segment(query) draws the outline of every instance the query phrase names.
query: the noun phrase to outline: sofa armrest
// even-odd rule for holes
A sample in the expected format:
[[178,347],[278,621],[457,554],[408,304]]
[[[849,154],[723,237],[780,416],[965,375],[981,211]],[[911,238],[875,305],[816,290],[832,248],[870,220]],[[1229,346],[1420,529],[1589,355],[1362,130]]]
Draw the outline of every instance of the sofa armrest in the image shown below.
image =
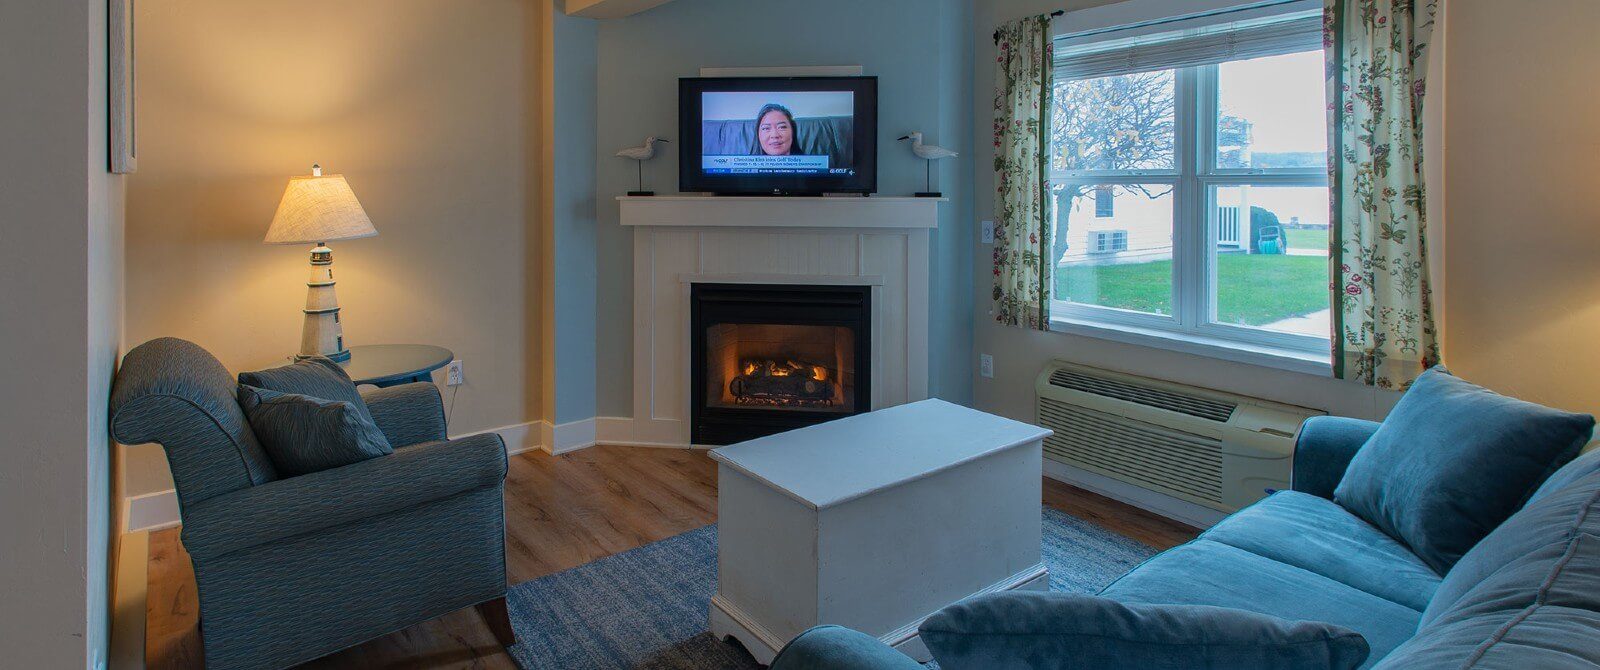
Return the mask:
[[1010,591],[966,598],[935,613],[918,626],[921,638],[941,667],[956,670],[971,668],[1227,668],[1231,670],[1353,670],[1363,663],[1371,651],[1367,641],[1355,631],[1329,623],[1313,621],[1294,621],[1245,610],[1214,606],[1129,603],[1083,594]]
[[1381,424],[1376,422],[1342,417],[1318,416],[1305,420],[1297,440],[1293,460],[1291,489],[1332,500],[1335,490],[1355,454]]
[[504,443],[497,434],[483,434],[446,442],[435,442],[398,449],[393,454],[369,459],[358,463],[250,487],[210,498],[183,510],[182,540],[188,552],[198,561],[420,505],[465,492],[502,485],[508,467]]
[[442,399],[436,386],[428,382],[418,382],[368,391],[361,394],[375,423],[394,448],[446,439],[446,418]]
[[922,670],[923,666],[874,637],[841,626],[825,625],[811,628],[794,639],[780,651],[769,666],[769,670]]

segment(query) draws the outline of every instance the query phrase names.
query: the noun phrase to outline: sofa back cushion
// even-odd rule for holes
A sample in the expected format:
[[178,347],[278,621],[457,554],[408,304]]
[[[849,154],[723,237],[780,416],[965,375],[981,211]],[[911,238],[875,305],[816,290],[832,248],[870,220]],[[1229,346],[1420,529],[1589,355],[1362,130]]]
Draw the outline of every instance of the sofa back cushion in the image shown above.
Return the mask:
[[1600,664],[1600,645],[1594,642],[1600,629],[1600,473],[1591,473],[1544,494],[1508,520],[1460,560],[1444,581],[1421,619],[1417,635],[1393,651],[1378,668],[1443,667],[1593,667]]
[[1447,573],[1463,555],[1523,505],[1533,491],[1555,471],[1574,458],[1593,433],[1594,417],[1557,410],[1500,395],[1452,376],[1440,367],[1423,373],[1365,445],[1357,452],[1334,494],[1336,502],[1403,543],[1439,574]]
[[161,338],[136,346],[124,356],[113,386],[110,405],[112,435],[123,444],[160,443],[164,448],[182,508],[223,493],[275,480],[278,476],[236,401],[236,384],[224,366],[198,345],[176,338]]
[[[1519,511],[1466,554],[1444,578],[1418,623],[1420,629],[1456,610],[1512,598],[1511,607],[1524,607],[1541,585],[1542,575],[1552,571],[1569,549],[1577,550],[1580,538],[1600,535],[1600,510],[1596,510],[1596,498],[1600,496],[1600,471],[1591,473],[1554,491],[1548,491]],[[1520,576],[1525,582],[1519,592],[1492,594],[1486,584],[1515,587],[1505,581],[1513,576]],[[1593,465],[1600,455],[1590,454],[1573,466]],[[1590,595],[1600,600],[1600,588]]]

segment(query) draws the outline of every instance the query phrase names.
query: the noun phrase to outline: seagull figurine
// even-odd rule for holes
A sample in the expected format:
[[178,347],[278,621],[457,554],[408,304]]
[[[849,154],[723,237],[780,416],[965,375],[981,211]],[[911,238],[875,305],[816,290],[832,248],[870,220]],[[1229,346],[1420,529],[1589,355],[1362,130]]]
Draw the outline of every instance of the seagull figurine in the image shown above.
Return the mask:
[[926,161],[926,183],[927,191],[916,193],[916,197],[941,197],[942,193],[931,191],[931,165],[933,161],[959,156],[957,152],[931,144],[924,144],[922,132],[912,132],[899,138],[898,141],[911,140],[913,153]]
[[624,149],[617,152],[615,156],[631,159],[637,162],[639,174],[639,190],[627,193],[631,196],[653,196],[655,192],[644,190],[642,184],[642,166],[644,162],[653,158],[656,150],[656,143],[660,142],[665,143],[670,141],[651,136],[646,138],[643,146]]

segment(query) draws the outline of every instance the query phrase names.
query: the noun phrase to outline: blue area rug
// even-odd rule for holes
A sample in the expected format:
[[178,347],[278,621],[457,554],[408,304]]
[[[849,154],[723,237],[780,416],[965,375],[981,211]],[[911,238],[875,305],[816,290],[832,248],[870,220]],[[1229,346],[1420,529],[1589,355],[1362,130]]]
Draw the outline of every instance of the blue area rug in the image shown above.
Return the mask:
[[[761,667],[738,645],[713,639],[707,629],[707,612],[716,584],[716,527],[711,525],[512,587],[508,595],[509,610],[519,643],[508,651],[525,670],[598,670],[607,669],[696,670],[753,669]],[[1094,593],[1157,551],[1150,547],[1052,509],[1043,508],[1043,558],[1049,570],[1051,591]]]

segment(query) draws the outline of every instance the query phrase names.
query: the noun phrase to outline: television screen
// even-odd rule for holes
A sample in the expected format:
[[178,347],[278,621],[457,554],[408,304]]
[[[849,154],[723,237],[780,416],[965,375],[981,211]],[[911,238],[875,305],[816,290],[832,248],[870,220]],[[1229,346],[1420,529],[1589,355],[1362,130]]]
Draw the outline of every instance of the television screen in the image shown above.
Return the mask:
[[680,152],[680,190],[738,194],[810,195],[831,192],[873,192],[876,180],[876,79],[863,77],[811,78],[759,78],[681,79],[680,106],[684,147]]

